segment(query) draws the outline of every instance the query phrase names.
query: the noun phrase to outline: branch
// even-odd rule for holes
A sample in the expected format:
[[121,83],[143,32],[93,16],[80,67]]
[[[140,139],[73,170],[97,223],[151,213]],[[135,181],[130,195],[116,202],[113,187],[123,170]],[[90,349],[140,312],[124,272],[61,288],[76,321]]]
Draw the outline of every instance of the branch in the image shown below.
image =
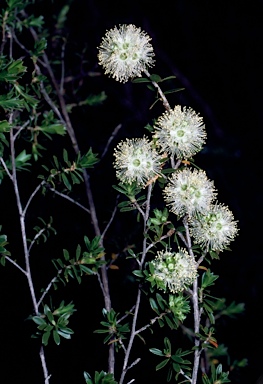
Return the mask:
[[30,196],[24,209],[22,213],[22,216],[25,217],[26,213],[27,210],[32,200],[36,194],[43,185],[45,183],[44,179],[35,189]]
[[105,156],[107,152],[110,145],[110,144],[117,134],[120,129],[121,129],[122,125],[120,124],[116,126],[116,127],[109,138],[104,150],[101,156],[100,155],[100,160]]
[[[155,81],[151,81],[153,85],[157,90],[163,103],[164,108],[168,111],[172,110],[171,109],[171,108],[167,99],[160,87]],[[147,70],[144,70],[144,72],[147,76],[148,77],[150,78],[151,75],[150,74]]]
[[26,121],[21,127],[20,126],[18,130],[14,135],[14,141],[15,141],[17,137],[20,133],[30,122],[30,120]]
[[30,244],[29,248],[28,249],[29,254],[30,252],[30,251],[32,248],[37,239],[41,236],[44,231],[45,233],[46,228],[42,228],[34,237],[31,243]]
[[128,312],[117,321],[117,325],[119,323],[131,314],[132,314],[132,312],[135,308],[135,304]]
[[192,381],[192,379],[188,376],[186,375],[182,369],[180,369],[180,374],[182,374],[188,381],[189,379],[190,384]]
[[102,241],[103,240],[114,218],[117,211],[117,205],[119,197],[119,195],[117,195],[115,206],[115,207],[112,213],[111,217],[106,226],[101,236]]
[[166,315],[167,315],[168,312],[165,312],[161,314],[150,320],[150,324],[148,324],[142,327],[138,330],[135,332],[135,336],[136,335],[140,333],[148,328],[153,325],[156,321],[160,319]]
[[5,162],[1,156],[0,159],[0,160],[3,166],[3,167],[5,170],[7,174],[11,181],[13,181],[13,178],[6,165]]
[[8,256],[5,256],[5,260],[6,259],[11,263],[23,273],[27,276],[27,272],[21,267],[13,260]]
[[90,214],[90,210],[72,198],[65,194],[56,190],[56,189],[49,186],[49,184],[46,184],[46,185],[48,189],[56,194],[61,197],[67,200],[76,205],[85,211]]
[[[194,313],[194,330],[195,334],[199,333],[200,329],[200,318],[201,314],[198,303],[198,278],[196,278],[193,284],[192,300]],[[200,352],[199,348],[200,344],[200,340],[196,335],[195,340],[194,363],[191,384],[196,384],[197,382],[198,373],[200,357]],[[186,232],[186,237],[188,250],[190,255],[194,258],[194,255],[192,249],[191,240],[188,223],[187,221],[187,217],[184,217],[183,222]]]

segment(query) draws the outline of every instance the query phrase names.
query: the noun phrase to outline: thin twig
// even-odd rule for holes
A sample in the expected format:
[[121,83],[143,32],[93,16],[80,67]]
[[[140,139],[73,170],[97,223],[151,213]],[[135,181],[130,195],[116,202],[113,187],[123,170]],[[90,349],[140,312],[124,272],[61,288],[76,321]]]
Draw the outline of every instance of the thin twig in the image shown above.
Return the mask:
[[6,259],[11,263],[17,268],[24,274],[27,276],[27,272],[21,267],[13,260],[8,256],[5,256],[5,260]]
[[6,165],[5,162],[1,156],[0,159],[0,160],[7,174],[11,181],[13,181],[13,178]]
[[49,190],[53,192],[59,196],[67,200],[76,205],[85,211],[90,214],[90,210],[72,198],[65,194],[56,190],[56,189],[51,187],[47,184],[48,191]]
[[40,306],[44,298],[52,286],[52,285],[57,279],[58,275],[62,273],[63,269],[62,269],[60,270],[59,270],[56,276],[51,280],[46,288],[42,294],[40,298],[37,303],[38,307]]
[[43,233],[46,231],[46,228],[42,228],[34,237],[30,244],[29,248],[28,249],[29,255],[30,257],[30,252],[33,246],[36,241],[42,234]]
[[[119,384],[123,384],[123,383],[127,370],[131,368],[135,364],[133,364],[127,368],[130,355],[136,333],[136,327],[141,299],[141,290],[139,286],[138,288],[137,295],[134,312],[131,331],[126,353],[124,359],[122,371],[120,379]],[[147,195],[145,212],[143,216],[144,220],[144,231],[143,248],[141,260],[139,264],[141,270],[146,257],[147,241],[146,237],[147,229],[147,222],[149,217],[150,207],[150,203],[152,188],[152,183],[148,187]],[[135,360],[139,361],[140,359]]]
[[118,341],[122,348],[123,348],[124,352],[125,354],[126,352],[126,348],[124,344],[123,343],[122,339],[120,338]]
[[[193,291],[191,299],[192,299],[194,314],[194,329],[195,335],[199,333],[200,329],[200,320],[201,314],[198,303],[198,278],[196,278],[193,283]],[[195,345],[194,358],[194,362],[192,374],[191,384],[196,384],[197,382],[198,373],[200,357],[200,353],[201,353],[199,349],[200,344],[200,340],[196,335],[194,341]],[[188,247],[189,254],[194,258],[194,255],[192,249],[191,240],[188,223],[187,218],[186,216],[183,220],[183,222],[186,232],[186,236]]]
[[27,127],[30,122],[30,120],[26,121],[21,127],[20,126],[18,130],[14,135],[14,141],[15,141],[17,137],[20,133],[21,131]]
[[45,183],[44,179],[35,189],[31,194],[24,209],[22,213],[23,217],[25,217],[26,213],[27,210],[32,200],[36,194],[43,185]]
[[[160,87],[156,82],[151,80],[151,81],[153,85],[157,90],[163,103],[164,108],[168,111],[172,110],[171,109],[170,105],[166,97]],[[144,72],[147,76],[148,77],[150,78],[151,75],[150,74],[147,70],[144,70]]]
[[61,73],[60,90],[61,95],[64,91],[64,86],[65,70],[65,62],[64,60],[65,56],[65,52],[66,42],[65,39],[63,45],[62,43],[61,54]]
[[51,375],[48,374],[48,372],[46,364],[45,356],[44,352],[44,348],[45,347],[41,346],[39,354],[40,356],[41,361],[44,374],[45,384],[49,384],[49,380],[51,376]]
[[115,129],[113,131],[107,143],[101,156],[100,155],[100,160],[105,156],[112,141],[115,137],[120,129],[121,129],[122,125],[120,124],[118,125],[117,125]]
[[188,381],[189,379],[190,384],[192,381],[192,379],[188,376],[186,375],[182,369],[180,369],[180,374],[182,374]]
[[167,312],[163,312],[165,313],[162,313],[158,316],[157,316],[154,318],[150,320],[150,323],[142,327],[138,330],[135,332],[135,336],[136,335],[140,333],[153,325],[155,322],[163,317],[169,313]]
[[161,238],[156,241],[150,244],[146,249],[146,253],[148,253],[150,249],[163,240],[172,236],[175,232],[174,230],[169,230],[167,234],[162,236]]
[[126,372],[141,361],[141,358],[137,358],[131,365],[127,367]]
[[117,207],[118,203],[119,195],[117,195],[115,206],[115,207],[112,213],[111,217],[106,226],[101,236],[102,241],[103,240],[114,218],[117,211]]
[[128,312],[119,319],[118,318],[117,325],[119,323],[131,314],[132,314],[132,312],[135,308],[135,304]]
[[132,203],[141,214],[144,219],[145,217],[145,213],[136,200],[134,201],[132,201]]

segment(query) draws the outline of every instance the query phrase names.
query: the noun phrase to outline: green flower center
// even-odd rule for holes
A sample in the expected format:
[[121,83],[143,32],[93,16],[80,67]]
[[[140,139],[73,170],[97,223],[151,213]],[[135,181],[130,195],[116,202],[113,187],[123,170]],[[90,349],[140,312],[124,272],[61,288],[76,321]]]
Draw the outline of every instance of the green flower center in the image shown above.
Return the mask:
[[216,225],[216,229],[219,230],[223,229],[221,228],[223,227],[221,223],[217,223]]
[[135,159],[133,162],[133,165],[136,167],[140,166],[141,163],[139,159]]
[[182,137],[186,134],[185,133],[183,130],[178,130],[177,132],[177,136]]
[[148,161],[146,164],[146,166],[148,169],[151,168],[151,163]]
[[174,264],[173,263],[169,263],[167,266],[168,270],[171,270],[169,271],[174,270]]
[[127,54],[123,52],[123,53],[120,54],[120,59],[122,60],[126,60],[128,56]]

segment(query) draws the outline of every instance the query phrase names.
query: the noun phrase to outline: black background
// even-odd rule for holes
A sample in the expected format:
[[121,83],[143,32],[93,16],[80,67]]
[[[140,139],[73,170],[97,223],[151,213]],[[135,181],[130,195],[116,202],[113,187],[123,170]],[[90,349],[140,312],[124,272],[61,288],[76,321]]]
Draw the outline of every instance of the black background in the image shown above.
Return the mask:
[[[219,342],[228,346],[232,361],[236,359],[248,358],[248,366],[233,378],[233,383],[252,384],[263,371],[261,346],[263,342],[262,319],[262,251],[261,247],[262,189],[262,168],[261,164],[263,111],[262,106],[262,50],[263,44],[262,17],[263,1],[235,1],[221,2],[178,0],[171,2],[121,1],[72,0],[67,23],[68,45],[66,51],[67,73],[75,73],[79,61],[76,54],[86,47],[85,57],[87,70],[101,71],[97,64],[97,48],[105,31],[119,24],[132,23],[146,31],[151,36],[156,58],[156,64],[151,72],[164,76],[176,75],[172,87],[185,87],[184,91],[169,97],[171,103],[190,106],[202,115],[205,121],[208,138],[204,150],[196,158],[196,163],[205,170],[219,191],[218,199],[228,205],[239,222],[239,235],[231,247],[232,252],[223,252],[220,261],[215,261],[212,270],[220,276],[213,293],[230,301],[245,302],[245,315],[223,322],[216,336]],[[155,96],[141,84],[121,84],[102,75],[95,78],[85,77],[79,95],[85,97],[90,93],[105,90],[108,97],[104,105],[100,107],[82,109],[73,113],[72,118],[83,152],[92,146],[95,152],[101,154],[111,133],[118,124],[123,124],[106,156],[92,174],[92,185],[101,226],[105,226],[114,206],[116,194],[110,186],[116,182],[112,165],[112,150],[118,141],[126,137],[141,137],[146,131],[142,128],[163,111],[160,104],[149,110]],[[58,299],[73,300],[78,310],[73,316],[71,325],[75,332],[72,341],[62,341],[61,347],[47,347],[47,361],[54,383],[83,383],[82,371],[106,370],[106,348],[102,348],[102,338],[92,333],[102,319],[101,310],[103,303],[99,289],[94,278],[94,284],[89,280],[79,286],[73,282],[54,297]],[[24,382],[31,383],[42,383],[37,342],[29,339],[32,325],[24,319],[32,312],[25,279],[12,265],[1,268],[1,356],[0,383]],[[36,286],[43,287],[54,272],[50,264],[50,259],[61,256],[62,248],[75,249],[77,242],[82,242],[89,219],[86,215],[65,203],[49,196],[44,204],[40,197],[36,204],[37,216],[55,211],[57,221],[54,225],[59,234],[41,248],[41,255],[36,249],[32,265],[37,277]],[[143,351],[146,360],[132,371],[138,383],[152,382],[157,384],[163,382],[162,375],[157,376],[153,368],[159,361],[147,352],[150,347],[162,347],[163,336],[156,329],[154,335],[147,334],[147,345],[138,344],[138,351]],[[6,198],[9,204],[2,204],[0,222],[5,225],[3,232],[8,234],[11,249],[19,249],[20,241],[19,227],[12,210],[14,203],[11,190],[7,183],[0,188],[0,196],[2,203]],[[128,215],[126,220],[122,213],[114,223],[106,240],[110,251],[117,251],[137,238],[134,218]],[[132,302],[133,287],[125,279],[130,267],[120,261],[120,271],[112,271],[111,284],[116,310],[125,310]],[[32,6],[32,12],[44,15],[48,28],[54,28],[54,16],[64,2],[41,1]],[[29,178],[21,180],[21,190],[26,196],[35,182]],[[32,212],[29,221],[36,218]],[[81,189],[75,193],[85,193]],[[44,271],[39,276],[39,268]]]

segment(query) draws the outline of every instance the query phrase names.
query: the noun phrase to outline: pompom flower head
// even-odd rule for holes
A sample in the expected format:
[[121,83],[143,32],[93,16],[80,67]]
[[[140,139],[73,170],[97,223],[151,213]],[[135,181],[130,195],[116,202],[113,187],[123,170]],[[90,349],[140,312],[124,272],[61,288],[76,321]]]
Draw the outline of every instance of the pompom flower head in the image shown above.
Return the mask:
[[114,165],[116,169],[116,176],[121,182],[130,184],[136,182],[138,186],[145,186],[148,181],[161,173],[161,158],[146,137],[133,139],[128,139],[119,143],[114,151],[115,161]]
[[213,182],[207,179],[207,177],[204,171],[194,169],[193,171],[187,168],[183,170],[173,173],[167,185],[164,190],[164,197],[167,204],[171,211],[179,216],[183,216],[185,214],[192,216],[199,212],[205,213],[209,208],[211,203],[214,199],[216,194]]
[[154,270],[154,274],[153,276],[156,282],[158,287],[166,291],[166,287],[171,293],[176,293],[181,292],[193,283],[197,275],[197,264],[193,257],[188,254],[186,250],[180,249],[178,253],[167,251],[163,251],[157,252],[157,256],[152,262]]
[[140,77],[142,72],[149,67],[153,66],[154,62],[153,58],[154,54],[152,45],[149,42],[151,39],[145,32],[131,24],[127,25],[120,25],[119,28],[115,27],[107,32],[99,47],[99,55],[98,53],[99,64],[102,65],[105,70],[105,74],[109,74],[118,81],[123,82],[127,82],[129,78]]
[[162,151],[167,153],[180,159],[186,159],[191,157],[201,150],[205,142],[206,136],[204,128],[203,120],[193,109],[184,107],[183,110],[178,104],[173,110],[167,111],[159,117],[155,125],[155,133],[154,137],[157,138],[157,143],[161,148]]
[[195,217],[190,220],[190,229],[191,233],[194,238],[194,242],[201,245],[201,247],[205,249],[209,249],[215,251],[221,251],[227,247],[237,234],[238,230],[237,227],[237,223],[234,219],[232,212],[225,206],[221,204],[214,204],[211,208],[205,215],[199,215]]

